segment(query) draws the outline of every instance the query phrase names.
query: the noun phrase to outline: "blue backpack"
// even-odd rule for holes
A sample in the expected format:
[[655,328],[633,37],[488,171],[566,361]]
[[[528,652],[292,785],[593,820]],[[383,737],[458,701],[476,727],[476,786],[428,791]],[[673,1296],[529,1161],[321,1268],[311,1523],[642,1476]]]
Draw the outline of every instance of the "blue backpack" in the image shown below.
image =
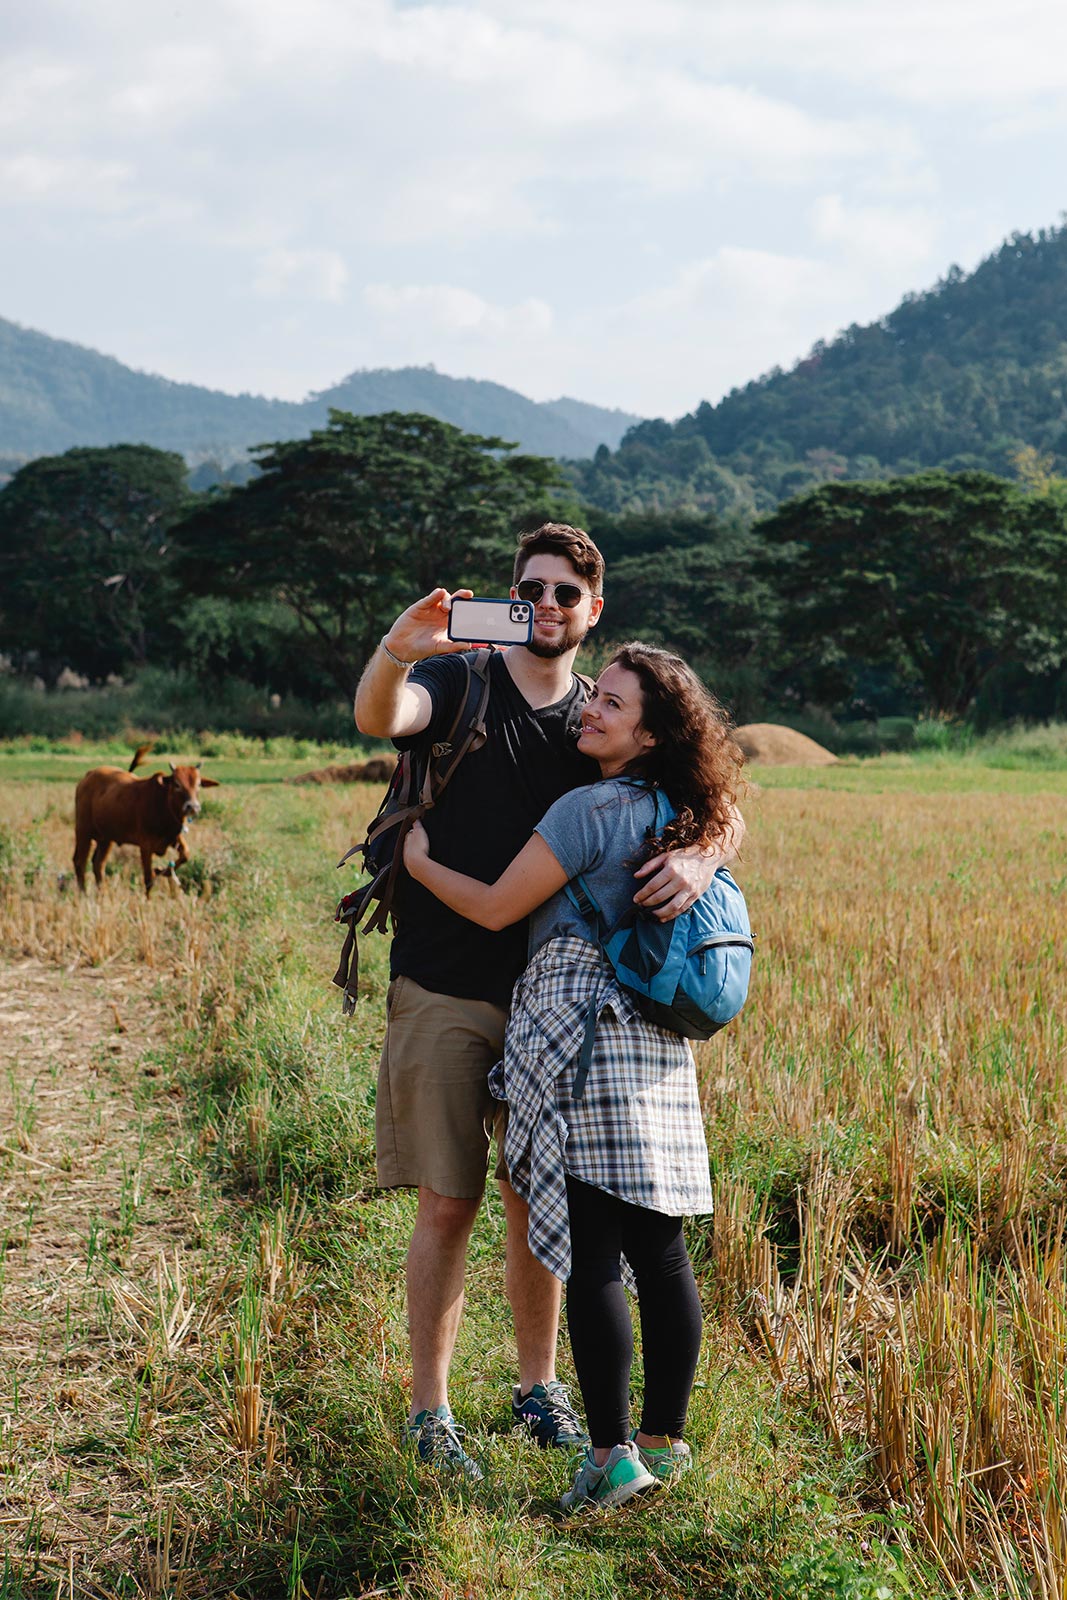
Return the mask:
[[[601,910],[582,875],[567,884],[566,893],[582,917],[594,931],[603,956],[643,1016],[652,1023],[690,1039],[708,1040],[738,1014],[747,996],[754,945],[744,895],[728,871],[719,868],[706,892],[685,912],[667,923],[629,909],[613,928],[608,928]],[[590,1006],[573,1094],[580,1100],[591,1061],[597,1016],[595,997]],[[665,795],[653,789],[656,806],[654,833],[658,836],[675,814]]]

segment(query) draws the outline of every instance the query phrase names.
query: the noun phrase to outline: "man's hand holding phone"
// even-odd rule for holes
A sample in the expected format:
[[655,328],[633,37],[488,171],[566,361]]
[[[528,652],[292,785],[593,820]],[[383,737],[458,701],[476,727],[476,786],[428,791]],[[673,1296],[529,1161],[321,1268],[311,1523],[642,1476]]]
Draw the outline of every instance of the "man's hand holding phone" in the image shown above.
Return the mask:
[[450,609],[453,599],[472,599],[472,591],[464,589],[451,592],[441,586],[407,608],[392,625],[382,641],[394,656],[404,661],[418,661],[434,655],[459,652],[469,648],[469,644],[450,639],[448,630]]

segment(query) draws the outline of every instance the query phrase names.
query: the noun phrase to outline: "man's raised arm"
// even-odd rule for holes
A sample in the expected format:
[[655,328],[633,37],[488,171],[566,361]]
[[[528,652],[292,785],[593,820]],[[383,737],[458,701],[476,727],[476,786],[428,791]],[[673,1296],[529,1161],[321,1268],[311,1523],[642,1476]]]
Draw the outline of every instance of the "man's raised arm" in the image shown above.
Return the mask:
[[[355,723],[361,732],[376,737],[398,738],[418,733],[428,726],[432,713],[432,700],[426,688],[408,681],[410,667],[429,656],[466,650],[468,645],[450,640],[447,635],[448,614],[454,594],[440,587],[410,606],[393,624],[367,664],[357,689],[354,706]],[[471,597],[471,590],[458,590],[455,597]]]

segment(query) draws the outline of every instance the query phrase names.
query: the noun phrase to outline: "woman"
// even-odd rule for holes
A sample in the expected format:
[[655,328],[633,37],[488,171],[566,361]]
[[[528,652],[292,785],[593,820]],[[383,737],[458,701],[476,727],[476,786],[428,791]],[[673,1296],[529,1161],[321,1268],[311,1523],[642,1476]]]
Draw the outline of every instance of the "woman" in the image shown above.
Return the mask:
[[[692,1458],[682,1436],[701,1338],[701,1309],[682,1233],[682,1216],[711,1210],[708,1160],[692,1054],[685,1040],[644,1020],[601,958],[594,934],[563,890],[581,873],[610,927],[631,909],[634,866],[663,848],[720,844],[729,833],[742,758],[720,708],[680,658],[639,643],[620,648],[602,673],[584,712],[578,748],[599,762],[602,782],[568,793],[552,806],[523,850],[493,885],[465,876],[430,859],[426,832],[416,825],[405,844],[405,864],[412,876],[460,914],[490,929],[505,927],[531,914],[530,964],[516,986],[505,1042],[502,1087],[510,1108],[505,1153],[511,1184],[530,1204],[530,1249],[566,1285],[568,1326],[592,1444],[562,1505],[616,1505],[687,1470]],[[624,1289],[624,1258],[639,1298],[646,1386],[640,1428],[631,1434],[628,1394],[634,1335]],[[575,1069],[592,996],[600,1013],[588,1079],[576,1086]],[[651,785],[663,789],[676,814],[658,837],[651,837],[657,807]]]

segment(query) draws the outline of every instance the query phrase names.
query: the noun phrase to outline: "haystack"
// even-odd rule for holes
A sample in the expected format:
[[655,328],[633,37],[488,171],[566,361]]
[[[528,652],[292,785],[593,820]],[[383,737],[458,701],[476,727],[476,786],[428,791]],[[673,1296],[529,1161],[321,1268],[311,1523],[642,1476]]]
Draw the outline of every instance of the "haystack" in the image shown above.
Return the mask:
[[357,782],[387,783],[392,775],[396,764],[395,760],[387,757],[373,757],[368,760],[347,765],[332,765],[287,779],[287,783],[298,785],[309,784],[341,784]]
[[741,726],[734,731],[734,737],[749,761],[755,764],[770,766],[822,766],[836,763],[837,757],[814,740],[784,725],[758,723]]

